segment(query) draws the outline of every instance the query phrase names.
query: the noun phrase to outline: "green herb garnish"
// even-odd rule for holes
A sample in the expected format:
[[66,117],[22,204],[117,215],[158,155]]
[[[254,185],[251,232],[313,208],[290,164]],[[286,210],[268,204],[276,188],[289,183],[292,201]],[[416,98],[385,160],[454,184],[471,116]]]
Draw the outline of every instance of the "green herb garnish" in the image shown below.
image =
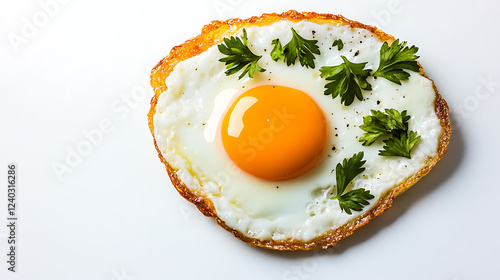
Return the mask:
[[386,156],[401,156],[406,158],[411,159],[411,151],[420,138],[420,136],[417,136],[417,133],[411,130],[408,135],[405,133],[400,134],[398,137],[393,137],[389,139],[384,140],[385,146],[383,146],[383,150],[379,150],[379,155]]
[[318,46],[316,44],[318,40],[309,40],[302,37],[291,27],[292,34],[292,38],[283,48],[279,39],[274,39],[271,43],[275,46],[271,52],[271,57],[275,62],[283,58],[288,67],[289,66],[295,64],[296,59],[298,58],[301,66],[306,66],[306,68],[315,68],[314,58],[315,59],[314,54],[320,55],[320,51]]
[[336,167],[337,195],[331,198],[339,200],[339,205],[341,209],[350,215],[352,214],[351,210],[356,211],[362,211],[363,207],[369,204],[368,200],[375,198],[369,191],[362,188],[355,189],[348,192],[344,193],[347,186],[355,177],[366,169],[362,167],[366,161],[362,160],[364,155],[362,151],[348,159],[343,160],[342,164],[338,163]]
[[411,117],[407,115],[407,111],[405,110],[400,113],[394,109],[385,109],[385,113],[377,110],[371,110],[372,116],[365,116],[363,119],[363,124],[359,126],[362,130],[366,131],[363,136],[358,141],[363,142],[363,146],[369,146],[374,142],[381,136],[385,134],[393,133],[399,134],[408,131],[408,123],[407,123],[410,118]]
[[366,80],[369,75],[371,70],[364,68],[367,63],[352,63],[344,56],[341,57],[345,63],[335,66],[324,66],[320,68],[321,77],[326,78],[327,81],[332,81],[325,85],[325,95],[332,95],[332,99],[340,95],[342,103],[347,106],[353,103],[355,96],[359,101],[363,100],[361,89],[366,90],[371,90],[371,85]]
[[372,115],[363,117],[363,124],[359,126],[359,127],[366,132],[360,137],[359,141],[362,142],[364,146],[369,146],[378,139],[381,135],[391,134],[391,138],[384,140],[385,146],[383,146],[383,150],[379,150],[379,155],[386,156],[401,156],[410,159],[411,157],[411,151],[420,138],[415,131],[408,131],[408,121],[411,117],[407,115],[407,110],[402,111],[401,113],[394,109],[385,109],[385,113],[377,110],[371,110]]
[[243,29],[243,35],[241,38],[233,36],[229,38],[224,38],[223,43],[219,44],[218,48],[221,53],[228,56],[223,58],[219,59],[220,62],[224,62],[226,66],[227,71],[224,73],[229,76],[238,72],[244,68],[243,72],[239,75],[238,79],[242,79],[247,73],[250,78],[254,77],[254,71],[264,72],[266,70],[262,68],[256,63],[263,56],[258,56],[253,53],[248,47],[247,34],[245,29]]
[[372,76],[385,78],[395,83],[400,85],[402,80],[409,80],[410,74],[403,70],[419,71],[420,67],[416,60],[419,56],[415,55],[419,48],[415,46],[410,47],[406,47],[406,42],[399,43],[399,38],[389,46],[387,42],[384,42],[380,50],[380,63],[378,68],[372,75]]
[[344,45],[342,40],[341,39],[337,39],[333,41],[332,47],[333,47],[337,46],[338,50],[339,51],[343,49]]
[[277,61],[283,58],[283,49],[280,40],[277,38],[273,40],[271,44],[275,46],[274,47],[270,54],[272,59],[275,61]]

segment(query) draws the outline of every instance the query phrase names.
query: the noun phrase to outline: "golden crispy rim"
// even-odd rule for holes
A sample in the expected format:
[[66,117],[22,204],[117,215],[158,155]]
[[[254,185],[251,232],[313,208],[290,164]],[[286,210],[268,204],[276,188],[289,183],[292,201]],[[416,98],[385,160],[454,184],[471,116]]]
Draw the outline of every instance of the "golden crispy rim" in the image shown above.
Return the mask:
[[[334,245],[342,239],[350,235],[358,228],[364,225],[387,209],[391,207],[394,198],[401,194],[428,173],[444,155],[447,150],[451,133],[451,127],[449,115],[449,109],[445,101],[441,96],[431,79],[436,94],[435,107],[435,112],[444,131],[439,140],[437,155],[429,160],[428,164],[415,174],[383,195],[370,211],[364,213],[359,217],[336,229],[330,230],[318,237],[306,242],[292,239],[282,240],[259,240],[245,236],[240,232],[228,226],[218,216],[212,202],[208,198],[196,195],[179,179],[174,170],[165,159],[157,145],[154,134],[153,116],[156,111],[156,107],[159,95],[167,89],[165,80],[176,65],[180,62],[191,57],[198,55],[212,46],[221,43],[224,37],[229,37],[244,27],[269,25],[282,20],[288,20],[296,22],[305,20],[321,24],[325,23],[341,25],[348,25],[354,28],[362,28],[367,30],[383,41],[393,42],[395,38],[374,27],[350,20],[340,15],[326,14],[307,12],[288,11],[280,14],[272,13],[246,19],[231,19],[224,21],[214,21],[203,27],[201,34],[173,48],[168,55],[164,58],[153,68],[151,76],[151,84],[155,92],[151,102],[151,108],[148,114],[148,122],[159,158],[165,166],[173,185],[184,198],[196,205],[203,214],[214,219],[220,226],[232,233],[241,240],[251,245],[276,250],[308,250],[318,248],[325,249]],[[421,74],[428,78],[422,70]]]

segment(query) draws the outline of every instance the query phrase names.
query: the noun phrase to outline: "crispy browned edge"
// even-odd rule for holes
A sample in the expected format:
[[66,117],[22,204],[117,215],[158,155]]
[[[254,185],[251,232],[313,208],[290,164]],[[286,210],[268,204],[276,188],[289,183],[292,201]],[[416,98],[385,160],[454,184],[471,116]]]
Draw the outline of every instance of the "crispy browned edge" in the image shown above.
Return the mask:
[[[364,225],[387,209],[391,207],[394,198],[401,194],[429,172],[447,151],[451,133],[451,126],[449,116],[449,109],[445,101],[438,92],[433,81],[433,86],[436,93],[435,110],[443,129],[443,134],[440,138],[437,155],[423,168],[404,182],[393,188],[380,198],[378,202],[372,209],[356,219],[336,229],[328,231],[321,236],[306,242],[291,239],[287,240],[260,240],[248,237],[228,226],[219,218],[211,201],[205,197],[194,194],[177,176],[175,171],[165,159],[157,145],[156,140],[154,142],[159,157],[165,166],[173,185],[184,198],[196,205],[203,214],[214,219],[222,227],[232,233],[238,238],[251,245],[276,250],[308,250],[318,248],[325,249],[334,245],[342,239],[352,234],[354,230]],[[154,96],[151,101],[151,108],[148,114],[149,127],[154,138],[154,132],[153,117],[159,95],[167,89],[165,79],[173,69],[176,64],[188,58],[198,55],[210,47],[221,42],[224,37],[228,37],[244,27],[255,25],[259,26],[268,25],[281,20],[299,21],[306,20],[318,23],[335,23],[368,30],[383,41],[393,42],[395,38],[374,27],[350,20],[340,15],[309,12],[299,12],[291,10],[280,14],[275,13],[252,17],[247,19],[231,19],[224,21],[214,21],[203,27],[201,34],[173,48],[168,55],[164,58],[153,68],[151,76],[151,84],[155,92]],[[422,69],[421,74],[427,77]]]

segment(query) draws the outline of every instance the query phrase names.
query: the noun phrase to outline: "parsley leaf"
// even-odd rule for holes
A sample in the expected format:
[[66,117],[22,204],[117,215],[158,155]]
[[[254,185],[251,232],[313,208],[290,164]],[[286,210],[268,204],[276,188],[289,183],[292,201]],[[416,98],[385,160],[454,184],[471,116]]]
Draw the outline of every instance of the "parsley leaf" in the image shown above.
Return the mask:
[[355,189],[350,191],[343,195],[338,198],[339,202],[339,205],[343,211],[350,215],[352,214],[351,210],[358,211],[362,211],[363,207],[369,204],[368,200],[374,198],[370,191],[363,188],[358,188],[360,189]]
[[277,38],[272,41],[272,45],[274,45],[274,47],[270,54],[272,59],[275,61],[277,61],[283,58],[283,49],[280,40]]
[[357,211],[361,211],[363,207],[369,204],[368,200],[374,198],[369,191],[362,188],[352,190],[346,193],[344,193],[347,186],[355,177],[366,169],[362,167],[366,161],[362,160],[364,155],[363,151],[356,154],[354,154],[351,158],[343,160],[342,164],[338,163],[336,167],[337,195],[330,199],[338,199],[340,208],[348,214],[352,214],[351,210]]
[[250,78],[254,77],[254,71],[264,72],[266,70],[262,68],[256,63],[263,56],[258,56],[253,53],[248,47],[247,36],[246,30],[243,28],[243,35],[241,38],[232,36],[229,38],[224,38],[224,42],[218,45],[218,48],[221,53],[228,56],[218,60],[221,62],[224,62],[226,66],[227,71],[224,72],[228,76],[236,73],[245,68],[238,78],[239,79],[243,78],[247,73]]
[[406,158],[411,159],[411,155],[410,154],[412,149],[417,142],[420,138],[420,136],[417,136],[417,133],[411,130],[408,135],[406,133],[402,133],[399,137],[394,137],[387,140],[384,140],[385,146],[383,146],[383,150],[379,150],[379,155],[386,156],[401,156]]
[[361,89],[368,90],[372,89],[370,84],[366,80],[370,73],[371,69],[363,69],[367,63],[352,63],[344,56],[341,57],[345,63],[335,66],[324,66],[320,68],[321,77],[326,78],[327,81],[332,81],[325,85],[325,95],[330,95],[334,98],[340,95],[342,103],[347,106],[353,103],[355,96],[359,101],[363,100]]
[[344,45],[342,40],[341,39],[337,39],[336,41],[335,39],[332,45],[332,47],[337,46],[338,50],[339,51],[343,49]]
[[420,67],[416,60],[419,56],[415,55],[419,48],[415,46],[410,47],[406,47],[406,42],[399,43],[399,38],[389,46],[387,42],[384,42],[380,50],[380,63],[378,68],[372,75],[374,76],[383,77],[397,84],[401,85],[401,80],[408,80],[410,76],[409,72],[404,71],[405,69],[417,72],[420,68]]
[[407,110],[402,111],[401,113],[394,109],[385,109],[385,113],[377,110],[371,110],[372,115],[363,117],[363,124],[359,126],[362,130],[366,131],[359,140],[364,146],[368,146],[372,144],[381,136],[387,134],[392,134],[391,138],[384,140],[385,146],[383,146],[383,150],[379,150],[379,155],[386,156],[400,156],[411,159],[411,151],[420,138],[415,131],[408,131],[408,121],[411,117],[407,115]]
[[385,134],[394,133],[397,135],[404,133],[408,130],[408,121],[411,117],[407,115],[407,111],[405,110],[400,113],[394,109],[385,109],[385,113],[377,110],[371,110],[372,116],[365,116],[363,119],[363,124],[359,126],[362,130],[367,131],[360,137],[359,141],[363,143],[363,146],[370,146],[374,142],[381,136]]
[[352,156],[351,158],[343,160],[342,164],[338,163],[336,167],[337,191],[337,197],[341,195],[344,191],[347,186],[350,182],[355,177],[366,169],[362,167],[366,161],[362,161],[364,154],[363,152],[359,152],[359,153]]
[[279,40],[280,39],[274,39],[271,43],[275,46],[271,52],[271,57],[275,62],[283,58],[288,67],[289,66],[295,64],[296,59],[299,58],[300,66],[306,66],[306,68],[315,68],[314,58],[315,59],[314,54],[320,55],[320,51],[318,46],[316,44],[318,40],[309,40],[302,37],[295,31],[295,29],[291,28],[292,34],[292,38],[283,48]]

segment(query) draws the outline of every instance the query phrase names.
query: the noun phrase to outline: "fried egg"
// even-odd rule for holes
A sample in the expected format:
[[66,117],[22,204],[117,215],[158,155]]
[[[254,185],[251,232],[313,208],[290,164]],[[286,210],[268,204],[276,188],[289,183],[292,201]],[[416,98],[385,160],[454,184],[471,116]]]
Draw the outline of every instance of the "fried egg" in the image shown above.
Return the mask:
[[[435,111],[437,95],[432,81],[420,73],[410,72],[410,78],[399,85],[383,78],[367,77],[373,90],[363,92],[363,100],[356,100],[349,106],[342,105],[339,99],[324,94],[327,81],[320,76],[319,67],[342,64],[342,56],[355,63],[367,62],[365,68],[377,69],[380,59],[380,49],[384,41],[369,30],[335,22],[319,23],[313,21],[284,19],[268,24],[247,26],[248,46],[253,53],[262,56],[258,63],[265,71],[255,73],[254,77],[225,74],[225,65],[218,60],[224,57],[215,43],[200,54],[178,62],[165,80],[166,89],[159,94],[152,119],[153,133],[158,150],[180,182],[185,185],[191,201],[198,199],[207,201],[218,223],[252,245],[277,248],[258,244],[281,244],[285,250],[288,243],[305,244],[315,242],[349,223],[359,220],[381,203],[395,186],[402,185],[416,174],[425,175],[423,171],[430,161],[438,156],[441,140],[445,132]],[[412,151],[411,158],[378,155],[383,143],[380,139],[370,146],[363,146],[359,139],[365,133],[359,127],[372,110],[382,110],[388,108],[405,111],[411,116],[408,127],[422,137]],[[344,159],[363,151],[366,169],[353,180],[348,189],[365,188],[374,196],[363,210],[347,213],[341,209],[337,200],[331,199],[335,194],[335,166]],[[291,27],[304,38],[316,41],[321,54],[315,56],[315,68],[303,67],[298,61],[292,65],[271,59],[272,40],[278,37],[282,43],[292,40]],[[333,40],[341,39],[344,44],[343,48],[332,47]],[[337,242],[335,238],[319,244],[327,248]],[[241,28],[233,32],[235,36],[242,36]]]

